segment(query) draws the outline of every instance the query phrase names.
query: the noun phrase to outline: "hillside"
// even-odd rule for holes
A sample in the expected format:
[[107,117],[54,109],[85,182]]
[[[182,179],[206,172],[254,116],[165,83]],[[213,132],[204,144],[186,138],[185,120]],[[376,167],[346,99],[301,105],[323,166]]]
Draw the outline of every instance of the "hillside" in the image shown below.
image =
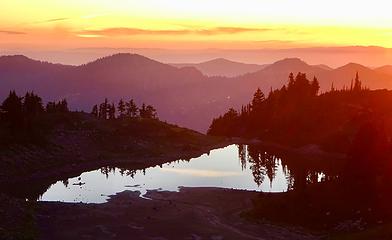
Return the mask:
[[[146,167],[158,164],[173,159],[186,159],[205,152],[211,147],[218,145],[221,139],[208,137],[195,131],[162,122],[156,119],[132,118],[107,120],[97,119],[89,114],[74,112],[66,113],[45,113],[38,118],[40,124],[35,126],[36,130],[45,129],[45,134],[34,137],[30,143],[28,140],[4,143],[0,141],[0,186],[5,190],[8,182],[22,182],[34,178],[47,179],[57,178],[63,174],[68,174],[86,168],[120,164],[132,164],[136,167]],[[3,136],[6,132],[1,126],[0,131],[0,136],[3,140],[11,136]]]

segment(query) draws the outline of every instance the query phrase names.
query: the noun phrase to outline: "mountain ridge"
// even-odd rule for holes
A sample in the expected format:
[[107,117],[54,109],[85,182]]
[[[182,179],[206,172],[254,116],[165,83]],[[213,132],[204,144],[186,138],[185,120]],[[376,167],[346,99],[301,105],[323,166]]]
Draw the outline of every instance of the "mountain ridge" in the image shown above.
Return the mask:
[[392,89],[392,76],[364,66],[359,64],[350,63],[335,69],[330,69],[317,65],[310,65],[298,58],[286,58],[271,64],[260,70],[234,77],[206,76],[194,67],[176,67],[136,54],[117,54],[98,59],[83,65],[75,66],[47,63],[19,56],[0,57],[0,99],[4,99],[10,90],[14,89],[20,93],[28,91],[33,91],[44,97],[44,101],[50,101],[67,98],[72,109],[89,111],[93,105],[99,103],[106,97],[111,101],[118,101],[120,97],[128,100],[133,97],[138,104],[143,102],[154,105],[157,109],[159,115],[163,120],[205,132],[212,118],[222,113],[231,107],[238,109],[249,102],[249,98],[258,86],[266,94],[272,89],[280,88],[288,82],[288,76],[290,72],[294,73],[301,72],[306,73],[310,80],[315,76],[319,80],[322,92],[328,91],[333,83],[336,89],[340,89],[344,86],[348,87],[357,72],[364,85],[372,89],[385,88]]
[[193,67],[197,69],[207,76],[214,76],[233,77],[242,75],[250,72],[254,72],[263,69],[266,65],[251,64],[243,63],[230,60],[223,58],[216,58],[204,62],[196,63],[184,63],[170,64],[170,65],[181,68],[184,67]]

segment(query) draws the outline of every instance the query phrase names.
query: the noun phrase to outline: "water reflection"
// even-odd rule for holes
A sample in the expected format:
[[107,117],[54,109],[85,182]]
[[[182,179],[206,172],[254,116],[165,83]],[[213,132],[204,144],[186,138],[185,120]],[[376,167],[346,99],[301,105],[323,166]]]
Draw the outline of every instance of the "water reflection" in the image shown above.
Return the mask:
[[281,192],[294,189],[303,189],[309,184],[336,179],[337,175],[336,164],[326,160],[306,159],[265,148],[260,145],[231,145],[224,148],[214,150],[197,158],[186,160],[180,160],[154,167],[141,170],[135,170],[126,165],[113,167],[109,166],[83,173],[77,177],[59,181],[51,185],[38,199],[48,201],[83,202],[93,202],[98,203],[106,201],[109,195],[126,190],[137,190],[143,194],[148,190],[156,189],[174,191],[178,191],[179,186],[194,187],[219,187],[270,192]]
[[287,190],[297,189],[301,189],[305,188],[307,184],[311,184],[319,182],[337,179],[338,174],[339,164],[331,160],[321,159],[308,159],[303,156],[285,154],[281,152],[268,149],[261,145],[238,145],[239,158],[241,163],[242,169],[246,169],[248,163],[253,175],[255,183],[259,186],[268,179],[270,187],[280,169],[283,172],[286,178]]

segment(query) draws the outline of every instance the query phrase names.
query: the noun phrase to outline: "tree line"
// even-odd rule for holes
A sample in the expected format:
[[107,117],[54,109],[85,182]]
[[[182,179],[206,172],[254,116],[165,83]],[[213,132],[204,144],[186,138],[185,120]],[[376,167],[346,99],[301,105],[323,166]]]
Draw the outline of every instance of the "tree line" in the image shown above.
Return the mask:
[[[0,144],[21,143],[21,142],[30,143],[44,143],[48,132],[56,125],[61,124],[69,124],[74,120],[79,119],[78,114],[73,114],[68,107],[68,103],[66,99],[62,99],[58,101],[50,101],[44,104],[42,98],[33,92],[27,92],[20,97],[14,90],[9,92],[8,97],[0,104]],[[133,99],[126,101],[122,99],[118,102],[116,106],[105,98],[104,102],[93,107],[91,114],[95,117],[102,120],[138,118],[149,119],[158,119],[157,112],[155,108],[151,105],[146,105],[144,102],[139,108]]]
[[69,111],[68,106],[66,99],[63,99],[59,101],[48,102],[45,107],[42,101],[42,98],[33,92],[27,92],[23,97],[17,95],[15,91],[10,91],[8,96],[2,103],[0,107],[0,120],[2,124],[15,131],[17,130],[21,130],[32,127],[32,123],[35,118],[45,113],[67,112]]
[[158,119],[157,112],[155,108],[151,105],[146,105],[144,102],[139,108],[133,99],[128,100],[130,101],[125,101],[122,99],[120,99],[116,107],[114,103],[110,103],[106,97],[103,103],[93,106],[91,113],[93,116],[99,119],[110,120],[118,118],[120,119],[127,118],[137,118]]
[[300,72],[294,77],[294,73],[290,73],[289,77],[288,84],[279,89],[271,90],[267,98],[266,96],[258,87],[253,96],[253,98],[249,104],[242,106],[240,111],[231,108],[224,114],[214,119],[213,120],[207,133],[213,135],[234,136],[259,136],[261,132],[273,126],[275,118],[283,118],[284,116],[277,116],[277,114],[286,114],[286,115],[299,110],[298,107],[303,108],[317,96],[320,86],[316,77],[315,76],[311,82],[307,79],[306,74]]
[[207,133],[211,135],[246,137],[259,137],[292,142],[301,144],[304,141],[317,141],[321,139],[314,139],[320,137],[322,133],[327,135],[337,129],[342,122],[338,121],[344,118],[351,118],[348,115],[357,110],[350,109],[347,113],[341,109],[353,105],[362,104],[360,95],[370,91],[363,87],[358,74],[357,74],[349,89],[345,87],[340,90],[335,89],[332,83],[331,90],[319,95],[320,84],[316,77],[309,81],[305,73],[300,72],[295,76],[291,72],[288,77],[288,83],[281,88],[273,90],[271,89],[267,97],[259,88],[256,90],[250,103],[243,105],[239,111],[231,107],[225,114],[214,118]]

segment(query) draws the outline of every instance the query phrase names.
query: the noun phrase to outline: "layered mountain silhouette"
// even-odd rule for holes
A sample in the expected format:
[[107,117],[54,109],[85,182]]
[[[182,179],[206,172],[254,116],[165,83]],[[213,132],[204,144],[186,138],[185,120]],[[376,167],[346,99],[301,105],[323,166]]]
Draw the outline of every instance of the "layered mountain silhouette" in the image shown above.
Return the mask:
[[310,80],[315,76],[319,79],[322,92],[330,89],[333,82],[335,88],[349,87],[357,71],[364,85],[372,89],[385,88],[392,89],[392,75],[388,74],[389,67],[385,67],[373,69],[357,64],[351,63],[335,69],[322,65],[310,65],[297,58],[284,59],[264,67],[260,70],[235,77],[207,76],[194,67],[176,67],[166,64],[135,54],[116,54],[79,66],[72,66],[55,64],[33,60],[23,56],[6,56],[0,57],[0,99],[3,100],[12,88],[21,94],[27,91],[33,91],[43,97],[45,101],[53,101],[66,97],[72,109],[90,111],[92,106],[107,97],[112,101],[116,101],[120,98],[134,98],[139,104],[143,102],[156,106],[160,119],[205,132],[213,117],[224,112],[230,107],[238,108],[250,101],[250,97],[258,86],[267,94],[272,89],[279,88],[286,84],[289,72],[305,72]]
[[268,65],[248,64],[242,63],[228,60],[223,58],[218,58],[209,61],[198,63],[196,63],[170,64],[177,67],[193,67],[197,69],[207,76],[216,76],[233,77],[243,75],[243,74],[255,72],[262,69]]
[[392,65],[384,65],[386,66],[382,66],[374,69],[376,71],[380,73],[386,74],[388,75],[392,75]]

